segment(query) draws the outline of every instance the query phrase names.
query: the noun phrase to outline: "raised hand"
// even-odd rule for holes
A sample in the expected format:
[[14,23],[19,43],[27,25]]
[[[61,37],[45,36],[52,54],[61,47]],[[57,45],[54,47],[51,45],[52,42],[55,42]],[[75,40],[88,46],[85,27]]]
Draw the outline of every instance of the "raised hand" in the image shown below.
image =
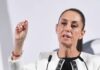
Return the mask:
[[22,51],[23,44],[27,34],[28,28],[28,21],[26,20],[24,21],[23,21],[18,24],[17,25],[15,31],[15,47],[13,51],[13,53],[17,55],[21,55]]
[[26,20],[21,22],[16,26],[15,33],[15,39],[18,43],[19,41],[22,42],[24,41],[27,34],[28,28],[28,21]]

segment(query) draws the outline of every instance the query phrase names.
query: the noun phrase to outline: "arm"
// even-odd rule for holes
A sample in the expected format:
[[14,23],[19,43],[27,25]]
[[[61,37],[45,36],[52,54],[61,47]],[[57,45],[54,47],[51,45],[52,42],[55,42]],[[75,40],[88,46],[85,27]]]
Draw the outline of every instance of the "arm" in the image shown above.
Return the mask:
[[26,20],[21,22],[16,26],[15,33],[15,46],[12,52],[13,56],[12,54],[12,59],[15,60],[19,58],[21,56],[22,52],[23,44],[27,34],[28,28],[28,21]]
[[[34,70],[35,70],[35,65],[33,64],[28,65],[24,66],[21,62],[21,58],[23,45],[25,39],[27,34],[28,28],[28,21],[26,20],[21,22],[16,26],[15,33],[15,46],[13,50],[12,49],[12,54],[10,58],[9,59],[10,66],[11,70],[32,70],[29,68],[32,68]],[[30,67],[30,66],[31,66],[32,67]]]

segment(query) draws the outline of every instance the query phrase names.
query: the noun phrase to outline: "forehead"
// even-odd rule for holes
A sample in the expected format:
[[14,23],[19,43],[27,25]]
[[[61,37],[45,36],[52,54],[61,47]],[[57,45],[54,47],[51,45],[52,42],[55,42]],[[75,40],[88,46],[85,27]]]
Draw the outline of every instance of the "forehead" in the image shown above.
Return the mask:
[[63,13],[60,19],[65,19],[71,21],[81,21],[81,17],[80,14],[74,11],[67,11]]

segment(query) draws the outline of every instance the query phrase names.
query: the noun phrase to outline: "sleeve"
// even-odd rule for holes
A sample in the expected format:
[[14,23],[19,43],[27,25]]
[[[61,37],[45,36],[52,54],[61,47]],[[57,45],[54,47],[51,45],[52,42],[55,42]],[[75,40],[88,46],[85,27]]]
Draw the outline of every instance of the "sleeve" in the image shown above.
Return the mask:
[[8,60],[10,68],[10,70],[36,70],[37,65],[36,62],[34,62],[30,64],[25,65],[21,62],[21,58],[20,58],[16,60],[12,60],[10,57]]

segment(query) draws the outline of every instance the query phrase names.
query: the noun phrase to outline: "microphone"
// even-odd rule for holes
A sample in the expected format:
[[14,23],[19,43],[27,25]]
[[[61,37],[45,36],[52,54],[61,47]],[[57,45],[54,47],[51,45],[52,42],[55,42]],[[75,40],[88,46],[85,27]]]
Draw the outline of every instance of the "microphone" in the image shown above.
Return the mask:
[[49,55],[48,62],[50,62],[52,57],[52,55]]
[[47,67],[46,65],[46,70],[48,70],[48,66],[52,58],[52,55],[49,55],[48,60]]
[[87,70],[88,70],[87,64],[86,63],[83,58],[79,56],[79,59],[83,62],[84,62],[85,65]]

